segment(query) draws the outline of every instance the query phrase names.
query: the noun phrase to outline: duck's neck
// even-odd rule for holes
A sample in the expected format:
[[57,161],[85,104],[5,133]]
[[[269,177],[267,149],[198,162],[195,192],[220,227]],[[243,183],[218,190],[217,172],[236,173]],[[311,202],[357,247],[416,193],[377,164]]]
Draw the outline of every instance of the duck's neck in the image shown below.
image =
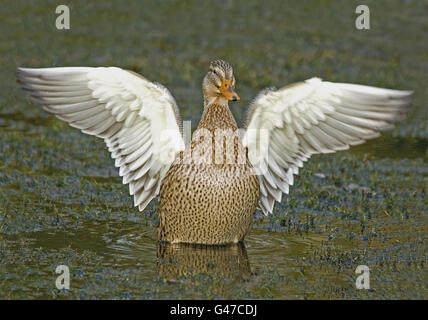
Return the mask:
[[204,111],[200,122],[197,129],[204,128],[209,130],[222,129],[230,129],[234,130],[238,129],[236,122],[228,106],[227,100],[223,98],[219,99],[214,99],[212,103],[204,103]]
[[210,105],[214,104],[221,105],[228,107],[228,100],[222,96],[216,96],[204,94],[204,110]]

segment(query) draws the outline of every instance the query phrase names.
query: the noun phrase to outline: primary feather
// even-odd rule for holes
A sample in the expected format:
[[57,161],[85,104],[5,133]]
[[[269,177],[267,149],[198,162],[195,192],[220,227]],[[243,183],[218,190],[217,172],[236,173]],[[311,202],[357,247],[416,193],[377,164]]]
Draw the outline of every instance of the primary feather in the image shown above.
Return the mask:
[[151,82],[133,72],[114,67],[103,68],[77,67],[65,67],[61,68],[19,68],[17,72],[18,80],[24,90],[28,91],[34,101],[42,105],[45,110],[54,114],[60,119],[87,134],[96,136],[104,140],[115,161],[115,165],[120,168],[119,173],[123,178],[123,183],[129,183],[130,192],[134,197],[134,204],[142,211],[159,192],[161,182],[178,152],[184,150],[184,142],[182,138],[178,109],[174,99],[167,89],[159,84]]
[[259,206],[265,214],[272,212],[275,201],[281,201],[282,193],[288,193],[289,185],[293,185],[293,174],[298,174],[298,169],[311,155],[319,153],[328,153],[347,149],[352,145],[361,144],[367,140],[379,136],[379,132],[392,128],[393,123],[403,118],[411,103],[412,91],[402,91],[352,84],[327,82],[317,78],[313,78],[303,82],[294,84],[277,90],[273,88],[264,90],[254,99],[249,108],[245,123],[246,132],[243,141],[244,146],[248,148],[249,159],[259,177],[261,196]]

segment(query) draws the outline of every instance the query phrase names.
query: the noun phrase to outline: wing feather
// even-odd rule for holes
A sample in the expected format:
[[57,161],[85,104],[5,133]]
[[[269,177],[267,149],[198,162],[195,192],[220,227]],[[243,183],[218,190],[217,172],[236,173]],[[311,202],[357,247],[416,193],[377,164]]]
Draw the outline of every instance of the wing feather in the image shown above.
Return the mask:
[[115,161],[125,184],[129,183],[130,192],[134,197],[134,203],[141,211],[157,195],[162,180],[174,159],[176,154],[184,149],[184,142],[182,138],[178,108],[173,97],[166,88],[159,84],[151,82],[135,73],[113,67],[105,68],[75,67],[63,68],[18,68],[17,73],[18,81],[22,88],[28,92],[33,101],[43,106],[44,110],[52,113],[58,118],[87,134],[102,138]]
[[[289,186],[293,184],[293,175],[298,174],[298,168],[303,166],[303,162],[309,159],[311,155],[321,153],[330,153],[341,150],[347,150],[350,146],[363,143],[368,140],[379,136],[381,131],[391,129],[396,121],[403,119],[411,104],[412,92],[352,84],[325,82],[318,78],[313,78],[302,82],[284,87],[278,90],[271,88],[261,91],[249,106],[244,126],[246,130],[243,141],[244,146],[248,148],[249,159],[259,177],[261,196],[259,206],[265,214],[272,212],[275,201],[281,201],[282,192],[288,194]],[[267,130],[269,138],[267,145],[260,146],[262,132]],[[260,156],[254,158],[252,154]]]

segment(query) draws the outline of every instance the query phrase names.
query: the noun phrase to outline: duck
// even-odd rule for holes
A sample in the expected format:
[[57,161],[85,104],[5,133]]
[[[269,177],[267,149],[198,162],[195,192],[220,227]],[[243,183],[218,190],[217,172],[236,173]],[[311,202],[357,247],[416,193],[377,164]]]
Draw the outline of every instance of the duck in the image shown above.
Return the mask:
[[224,60],[215,60],[210,63],[202,82],[203,100],[202,117],[193,135],[185,132],[176,101],[168,89],[161,84],[147,79],[136,72],[116,67],[79,67],[17,68],[17,81],[35,103],[41,105],[43,109],[82,132],[103,139],[125,184],[129,184],[129,190],[139,211],[143,211],[154,198],[159,198],[158,238],[160,242],[218,245],[242,242],[251,226],[256,209],[267,215],[273,212],[275,203],[282,201],[303,165],[311,156],[345,150],[379,136],[381,132],[393,128],[395,123],[404,118],[412,103],[412,91],[381,88],[359,84],[330,82],[315,77],[278,88],[270,87],[259,92],[248,106],[243,125],[239,128],[229,107],[229,103],[239,101],[240,97],[236,91],[236,82],[232,66]]

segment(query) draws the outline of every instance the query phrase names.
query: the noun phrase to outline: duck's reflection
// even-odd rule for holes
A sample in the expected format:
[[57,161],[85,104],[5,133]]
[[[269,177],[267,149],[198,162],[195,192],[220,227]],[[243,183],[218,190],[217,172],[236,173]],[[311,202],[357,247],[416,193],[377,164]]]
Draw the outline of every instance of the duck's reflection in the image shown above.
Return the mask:
[[217,246],[184,244],[173,244],[158,242],[158,270],[159,276],[167,280],[173,280],[185,276],[201,274],[219,275],[226,278],[237,279],[247,279],[250,275],[251,271],[246,249],[244,243]]

